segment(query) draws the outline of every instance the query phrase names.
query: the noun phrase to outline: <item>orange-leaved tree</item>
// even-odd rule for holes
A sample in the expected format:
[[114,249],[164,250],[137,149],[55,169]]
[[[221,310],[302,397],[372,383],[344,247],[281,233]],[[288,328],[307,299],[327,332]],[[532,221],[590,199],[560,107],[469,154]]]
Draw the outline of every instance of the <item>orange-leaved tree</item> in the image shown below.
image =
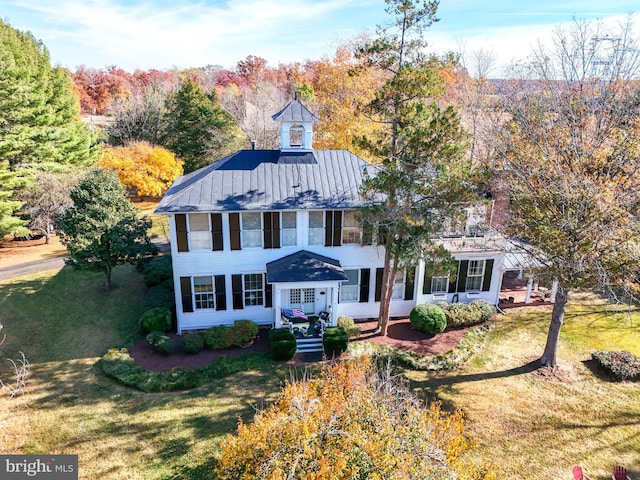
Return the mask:
[[176,158],[173,153],[159,146],[153,146],[146,142],[131,142],[121,147],[105,147],[102,159],[97,163],[101,167],[115,170],[121,182],[129,191],[141,196],[159,196],[163,194],[175,179],[183,173],[182,162]]
[[253,423],[247,424],[240,421],[237,436],[229,436],[223,443],[221,455],[216,467],[216,473],[220,479],[254,478],[275,479],[296,478],[314,480],[356,478],[368,479],[423,478],[482,480],[496,478],[490,466],[476,464],[468,459],[468,454],[476,445],[464,433],[464,422],[461,412],[450,414],[441,411],[439,403],[432,403],[428,408],[397,378],[392,376],[389,369],[379,371],[367,356],[348,361],[328,365],[317,378],[290,382],[284,388],[279,400],[269,408],[258,413]]

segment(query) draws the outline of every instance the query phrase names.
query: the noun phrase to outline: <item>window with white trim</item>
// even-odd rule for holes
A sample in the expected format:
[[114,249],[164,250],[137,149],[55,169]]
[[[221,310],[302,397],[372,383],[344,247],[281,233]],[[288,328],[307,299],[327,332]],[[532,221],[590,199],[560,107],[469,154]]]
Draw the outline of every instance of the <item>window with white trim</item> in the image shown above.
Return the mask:
[[392,299],[404,299],[405,283],[406,279],[405,270],[398,270],[395,277],[392,295]]
[[480,292],[482,289],[485,265],[485,260],[469,260],[467,274],[465,290],[469,292]]
[[432,277],[431,282],[431,294],[437,295],[446,294],[448,291],[449,279],[449,275],[445,276],[436,276]]
[[242,248],[263,247],[262,239],[263,241],[262,226],[262,215],[258,212],[244,212],[241,216]]
[[193,293],[195,309],[197,310],[202,309],[214,309],[214,291],[213,278],[210,276],[197,276],[193,278]]
[[211,250],[211,234],[209,220],[210,215],[206,213],[193,213],[188,215],[189,223],[189,235],[190,249],[193,250],[204,249]]
[[355,211],[343,211],[342,230],[342,244],[359,244],[361,236],[361,229]]
[[325,234],[324,227],[325,215],[323,211],[309,211],[309,237],[308,241],[309,245],[324,245],[325,241]]
[[286,211],[282,212],[281,229],[281,246],[297,246],[297,235],[296,224],[297,220],[296,216],[296,212],[290,212]]
[[348,279],[347,281],[341,283],[340,290],[340,294],[339,301],[342,303],[353,303],[359,301],[359,294],[360,270],[345,270],[345,273]]
[[243,282],[244,280],[244,306],[255,306],[264,304],[264,293],[263,274],[244,274]]
[[290,147],[295,148],[300,148],[303,146],[304,126],[301,124],[295,124],[290,127],[289,132],[289,141]]

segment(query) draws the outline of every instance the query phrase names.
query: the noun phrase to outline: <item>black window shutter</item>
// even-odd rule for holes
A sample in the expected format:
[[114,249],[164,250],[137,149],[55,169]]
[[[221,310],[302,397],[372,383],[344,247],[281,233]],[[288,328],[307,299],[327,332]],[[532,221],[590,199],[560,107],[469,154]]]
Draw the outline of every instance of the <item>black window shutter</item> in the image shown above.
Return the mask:
[[325,246],[332,246],[333,233],[333,211],[325,211]]
[[452,293],[456,292],[457,280],[460,274],[460,263],[458,260],[457,265],[457,271],[455,275],[450,275],[449,285],[448,289],[448,293]]
[[457,292],[466,292],[466,282],[468,270],[468,266],[469,262],[468,260],[461,260],[459,267],[457,287]]
[[222,228],[222,214],[216,213],[211,213],[211,220],[212,248],[213,251],[220,251],[224,248]]
[[182,304],[182,312],[194,312],[192,298],[191,281],[190,277],[180,277],[180,281]]
[[264,277],[265,289],[265,308],[271,308],[273,304],[273,288],[272,284],[267,283],[267,278],[265,273]]
[[241,274],[233,274],[232,277],[232,299],[233,309],[244,309],[243,288],[243,282]]
[[226,310],[226,294],[225,275],[214,275],[215,292],[216,306],[216,310]]
[[273,244],[272,240],[273,236],[272,225],[272,219],[271,212],[263,212],[263,240],[264,249],[269,249],[273,248]]
[[280,240],[280,212],[272,212],[272,231],[273,233],[272,238],[272,242],[273,248],[280,248],[281,245]]
[[431,294],[432,280],[431,272],[427,269],[426,264],[425,267],[423,278],[423,286],[422,293],[425,294]]
[[360,269],[360,274],[359,297],[359,303],[365,303],[369,301],[369,295],[370,273],[370,268]]
[[404,296],[404,300],[411,300],[414,298],[415,276],[415,267],[410,267],[406,269],[405,287]]
[[177,242],[177,246],[178,252],[189,252],[187,233],[187,223],[185,214],[176,214],[175,217],[176,232]]
[[382,287],[384,268],[377,268],[376,270],[375,289],[375,301],[380,303],[381,299]]
[[230,242],[231,250],[241,250],[240,233],[240,226],[239,213],[229,213]]
[[341,246],[342,234],[342,211],[334,211],[333,222],[333,241],[332,246]]
[[485,269],[483,282],[482,291],[489,291],[490,289],[491,280],[493,268],[494,260],[492,259],[487,259],[485,265]]

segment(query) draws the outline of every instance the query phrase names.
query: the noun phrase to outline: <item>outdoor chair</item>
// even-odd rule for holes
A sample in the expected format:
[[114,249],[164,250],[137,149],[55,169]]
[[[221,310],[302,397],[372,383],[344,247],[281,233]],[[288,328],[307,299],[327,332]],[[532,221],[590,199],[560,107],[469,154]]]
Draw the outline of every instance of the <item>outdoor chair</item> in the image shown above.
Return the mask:
[[592,480],[587,475],[583,473],[581,466],[574,466],[573,469],[573,476],[574,480]]
[[612,480],[631,480],[629,476],[627,474],[626,468],[625,468],[621,466],[617,466],[613,468]]

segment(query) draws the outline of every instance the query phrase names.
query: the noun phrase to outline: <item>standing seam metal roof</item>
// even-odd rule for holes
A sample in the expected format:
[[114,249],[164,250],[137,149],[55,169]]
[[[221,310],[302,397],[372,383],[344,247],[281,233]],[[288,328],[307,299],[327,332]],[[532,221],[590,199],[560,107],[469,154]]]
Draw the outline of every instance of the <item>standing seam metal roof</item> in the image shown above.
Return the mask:
[[161,213],[216,212],[231,211],[354,208],[369,204],[358,192],[366,171],[370,175],[375,175],[379,168],[344,150],[316,150],[312,152],[282,152],[278,150],[242,150],[212,164],[177,179],[158,205],[156,212]]

